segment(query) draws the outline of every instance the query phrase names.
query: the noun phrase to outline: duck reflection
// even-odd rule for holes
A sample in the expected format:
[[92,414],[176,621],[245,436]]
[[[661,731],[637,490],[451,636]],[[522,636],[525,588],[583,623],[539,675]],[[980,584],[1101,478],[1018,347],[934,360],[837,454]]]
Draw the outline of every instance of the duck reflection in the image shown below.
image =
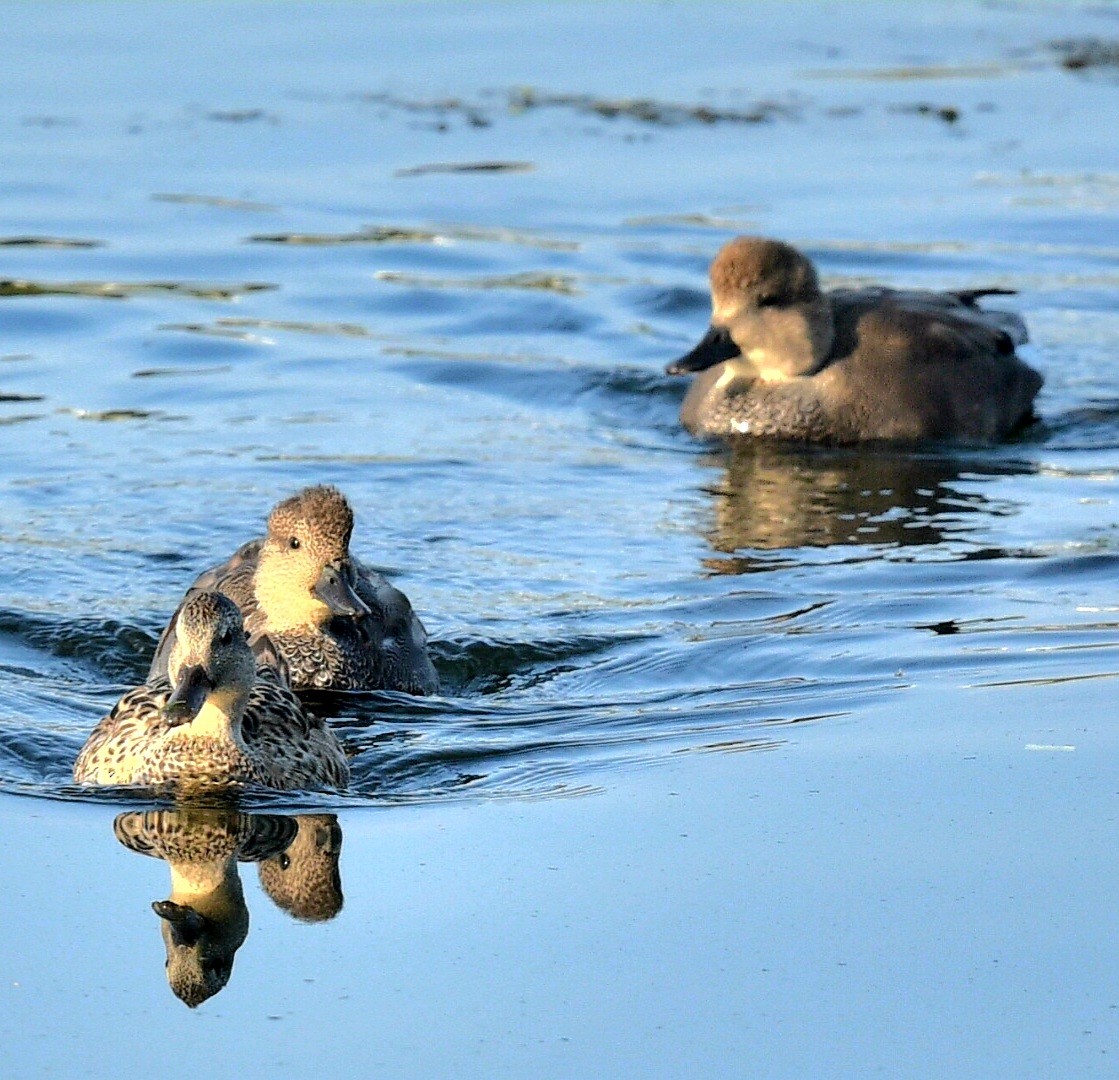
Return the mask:
[[[721,479],[709,488],[714,496],[714,521],[708,538],[718,553],[839,545],[932,545],[963,534],[982,525],[982,516],[1001,513],[999,505],[980,492],[953,482],[990,476],[1023,474],[1034,470],[1030,464],[1010,461],[974,461],[965,457],[927,456],[875,448],[823,450],[812,448],[748,444],[705,457],[704,464],[724,470]],[[710,568],[735,574],[751,568],[738,560],[712,560]]]
[[194,808],[125,813],[116,818],[113,829],[118,840],[132,851],[167,861],[171,875],[171,898],[153,902],[166,949],[166,973],[172,992],[193,1009],[228,984],[236,953],[248,935],[249,917],[237,863],[258,862],[262,887],[279,907],[303,921],[323,921],[340,912],[343,900],[338,862],[341,849],[341,830],[334,815],[289,816],[245,813],[223,809]]
[[339,866],[342,837],[341,828],[334,814],[301,815],[294,819],[298,826],[296,835],[284,850],[259,862],[258,869],[261,886],[276,905],[301,921],[318,922],[332,919],[342,909],[343,897]]

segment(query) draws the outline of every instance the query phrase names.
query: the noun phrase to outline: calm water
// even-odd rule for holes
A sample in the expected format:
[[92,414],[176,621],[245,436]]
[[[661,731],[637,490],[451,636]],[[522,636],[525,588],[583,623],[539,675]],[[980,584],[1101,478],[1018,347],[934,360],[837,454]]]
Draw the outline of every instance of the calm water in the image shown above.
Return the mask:
[[[1111,1076],[1119,1049],[1115,881],[1119,532],[1119,172],[1115,172],[1119,8],[1105,4],[135,4],[0,3],[0,837],[9,885],[0,974],[0,1038],[25,1075],[119,1076],[183,1062],[244,1075],[529,1076]],[[357,510],[354,550],[406,590],[434,638],[443,696],[363,695],[335,703],[340,731],[357,754],[349,795],[259,800],[260,819],[143,818],[130,846],[113,837],[143,803],[77,795],[68,773],[89,728],[144,671],[162,623],[195,573],[259,531],[271,504],[305,483],[337,483]],[[755,448],[733,455],[696,445],[675,422],[684,386],[662,372],[707,326],[706,263],[740,230],[780,236],[805,248],[829,283],[1010,287],[1033,335],[1026,357],[1046,375],[1039,426],[1016,444],[991,450],[837,451]],[[224,837],[170,869],[210,883],[225,912],[225,962],[248,936],[226,989],[192,1012],[169,993],[152,902],[172,895],[160,848],[169,833]]]

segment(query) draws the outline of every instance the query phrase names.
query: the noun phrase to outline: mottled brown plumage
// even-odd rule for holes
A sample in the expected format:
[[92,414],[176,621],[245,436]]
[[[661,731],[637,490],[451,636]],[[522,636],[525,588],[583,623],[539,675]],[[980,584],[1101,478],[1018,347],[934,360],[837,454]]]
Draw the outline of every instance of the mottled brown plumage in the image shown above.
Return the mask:
[[134,852],[173,863],[196,863],[223,860],[234,854],[238,861],[256,862],[274,857],[291,845],[298,832],[298,818],[293,816],[249,813],[230,808],[188,806],[179,808],[126,812],[118,815],[114,822],[114,834],[121,844]]
[[344,904],[339,865],[342,842],[342,833],[335,814],[298,815],[298,832],[286,849],[258,862],[258,873],[262,887],[275,903],[294,917],[307,922],[325,921],[336,916]]
[[670,373],[698,372],[681,408],[682,424],[696,436],[729,439],[766,437],[830,443],[852,443],[877,440],[991,442],[1006,438],[1033,418],[1032,403],[1043,378],[1015,355],[1015,346],[1026,342],[1026,326],[1016,314],[978,308],[977,298],[1000,290],[937,292],[876,287],[822,292],[811,262],[787,243],[741,236],[722,248],[711,265],[712,319],[708,334],[692,352],[669,366]]
[[306,712],[274,669],[256,669],[237,606],[221,593],[203,592],[190,597],[179,613],[169,663],[170,680],[160,677],[126,693],[91,734],[73,766],[77,783],[172,787],[183,794],[255,783],[278,789],[346,787],[349,773],[345,755],[333,732],[322,721]]
[[[438,677],[427,653],[427,634],[405,595],[353,557],[348,548],[353,526],[353,513],[343,495],[333,487],[310,487],[276,505],[269,516],[267,536],[244,544],[228,561],[204,572],[187,593],[188,598],[199,590],[216,590],[232,598],[241,609],[254,651],[262,662],[277,667],[296,689],[366,690],[389,689],[424,695],[438,690]],[[149,676],[165,674],[177,612],[160,638]]]

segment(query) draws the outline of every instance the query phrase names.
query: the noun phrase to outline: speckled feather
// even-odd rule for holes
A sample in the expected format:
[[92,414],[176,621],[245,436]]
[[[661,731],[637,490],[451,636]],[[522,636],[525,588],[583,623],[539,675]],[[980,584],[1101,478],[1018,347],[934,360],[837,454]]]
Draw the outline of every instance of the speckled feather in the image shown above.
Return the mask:
[[255,862],[270,859],[284,851],[297,836],[298,819],[280,815],[243,813],[238,811],[213,808],[171,809],[123,813],[114,820],[114,832],[119,842],[134,852],[172,862],[208,862],[226,858],[235,853],[238,860]]
[[334,917],[344,906],[339,864],[343,835],[336,816],[328,814],[317,815],[301,815],[296,818],[298,826],[297,834],[285,850],[259,862],[258,871],[262,887],[275,903],[296,918],[310,922],[323,921]]
[[169,784],[191,790],[257,784],[281,790],[347,786],[350,771],[342,748],[324,722],[305,712],[297,699],[272,669],[260,668],[250,693],[241,724],[244,749],[208,738],[196,738],[173,733],[162,713],[172,688],[166,679],[158,679],[127,692],[92,732],[74,765],[74,778],[78,783],[159,786]]

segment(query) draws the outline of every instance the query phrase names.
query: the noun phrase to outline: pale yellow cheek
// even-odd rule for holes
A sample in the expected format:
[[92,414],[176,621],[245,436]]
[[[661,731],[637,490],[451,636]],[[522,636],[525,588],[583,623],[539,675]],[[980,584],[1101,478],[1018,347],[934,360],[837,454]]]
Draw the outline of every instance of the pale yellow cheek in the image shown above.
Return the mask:
[[214,691],[191,722],[172,729],[168,737],[173,740],[186,739],[210,738],[225,742],[236,741],[232,729],[231,713],[239,704],[232,695],[223,695]]
[[320,601],[312,596],[308,588],[297,583],[290,576],[275,574],[263,568],[257,574],[255,589],[258,601],[265,616],[265,630],[277,631],[320,625],[329,617],[329,609]]

